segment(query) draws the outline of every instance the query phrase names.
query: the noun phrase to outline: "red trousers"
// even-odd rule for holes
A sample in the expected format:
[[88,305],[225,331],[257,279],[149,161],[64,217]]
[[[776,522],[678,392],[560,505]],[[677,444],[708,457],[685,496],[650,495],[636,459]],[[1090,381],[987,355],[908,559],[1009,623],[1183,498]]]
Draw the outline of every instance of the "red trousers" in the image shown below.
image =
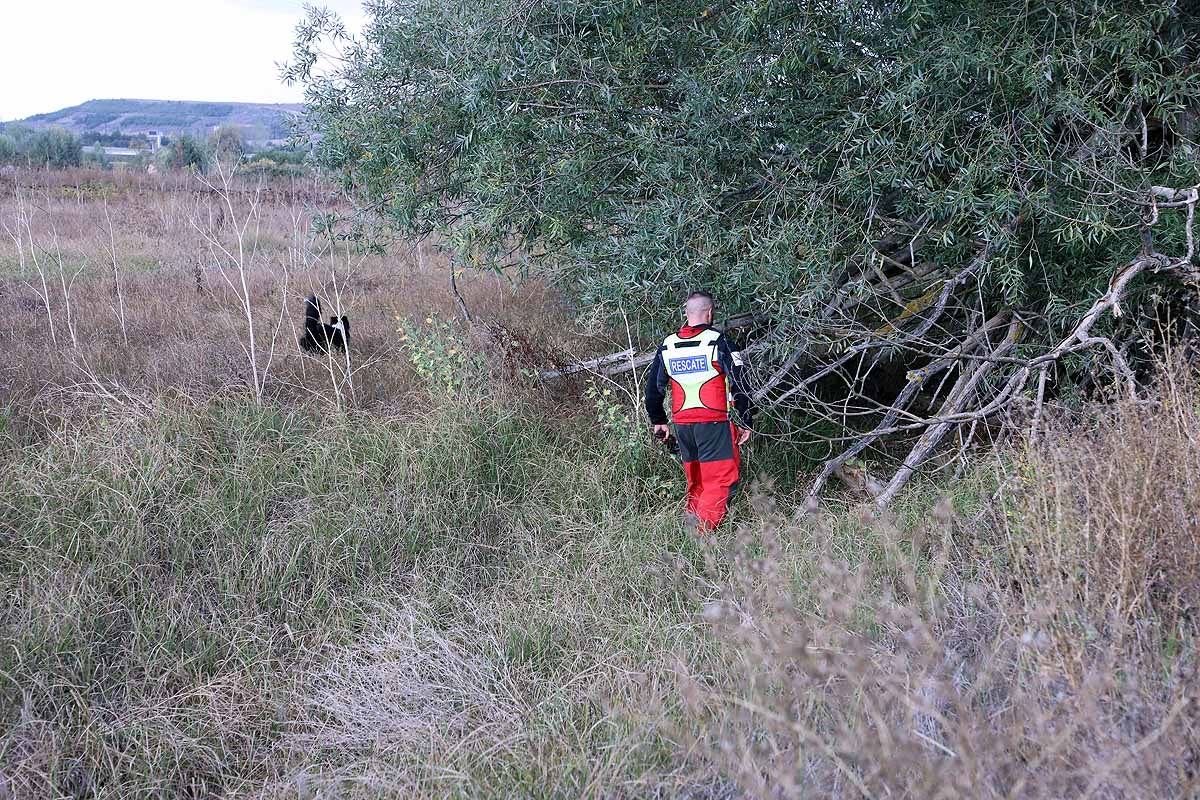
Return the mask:
[[719,525],[726,513],[729,501],[737,487],[740,475],[740,458],[737,443],[737,428],[730,420],[716,422],[676,423],[675,428],[680,454],[687,479],[687,511],[697,517],[701,531],[712,531]]

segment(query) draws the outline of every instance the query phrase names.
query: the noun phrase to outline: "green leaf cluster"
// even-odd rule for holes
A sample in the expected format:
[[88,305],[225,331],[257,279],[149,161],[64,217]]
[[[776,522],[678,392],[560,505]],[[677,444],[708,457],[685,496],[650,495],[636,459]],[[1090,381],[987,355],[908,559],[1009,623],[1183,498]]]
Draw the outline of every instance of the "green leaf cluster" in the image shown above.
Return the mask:
[[485,364],[471,346],[463,331],[452,321],[434,317],[425,318],[424,325],[398,318],[401,349],[422,384],[443,395],[457,396],[482,383],[487,378]]
[[[1199,183],[1192,139],[1200,106],[1200,10],[1175,0],[966,0],[748,0],[741,2],[686,0],[375,0],[362,35],[349,36],[335,15],[315,11],[300,28],[288,77],[304,83],[318,162],[337,175],[362,207],[407,234],[444,233],[469,264],[495,266],[516,251],[570,289],[582,307],[641,309],[643,321],[661,324],[691,287],[716,291],[730,311],[764,310],[800,325],[822,325],[830,300],[863,290],[883,254],[933,275],[962,268],[988,241],[1000,245],[980,276],[978,304],[1045,315],[1050,329],[1071,317],[1140,246],[1138,228],[1147,186]],[[1164,226],[1157,248],[1182,245],[1183,228]],[[340,56],[323,60],[332,43]]]

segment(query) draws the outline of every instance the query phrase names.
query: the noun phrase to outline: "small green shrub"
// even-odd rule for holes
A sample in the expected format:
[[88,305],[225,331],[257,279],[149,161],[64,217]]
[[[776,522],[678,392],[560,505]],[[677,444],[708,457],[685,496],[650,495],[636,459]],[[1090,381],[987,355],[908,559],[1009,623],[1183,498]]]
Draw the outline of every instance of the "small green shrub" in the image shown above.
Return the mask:
[[627,404],[621,403],[611,387],[600,384],[593,380],[589,382],[585,391],[585,397],[592,403],[600,429],[608,440],[614,443],[621,453],[639,454],[646,446],[645,426],[641,424],[636,410]]
[[[431,316],[425,318],[423,324],[403,324],[398,329],[402,350],[417,375],[428,388],[453,395],[460,394],[467,387],[485,382],[487,374],[483,359],[472,347],[465,332],[453,322]],[[396,317],[397,322],[403,322],[400,317]]]

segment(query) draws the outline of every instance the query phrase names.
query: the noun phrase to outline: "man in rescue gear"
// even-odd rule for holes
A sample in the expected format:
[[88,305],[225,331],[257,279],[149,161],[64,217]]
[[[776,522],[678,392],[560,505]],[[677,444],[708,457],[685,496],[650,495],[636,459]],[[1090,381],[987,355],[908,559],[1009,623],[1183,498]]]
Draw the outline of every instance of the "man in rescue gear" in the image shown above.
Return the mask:
[[[659,348],[648,374],[645,389],[645,406],[656,437],[664,440],[671,434],[663,403],[669,387],[671,398],[671,415],[687,480],[687,511],[698,518],[700,531],[712,531],[725,516],[730,499],[738,486],[740,461],[739,447],[748,441],[752,424],[752,403],[744,387],[742,355],[724,334],[712,327],[714,302],[710,293],[697,291],[689,296],[686,306],[687,323],[677,333],[667,337]],[[730,409],[736,412],[737,421],[731,420]]]

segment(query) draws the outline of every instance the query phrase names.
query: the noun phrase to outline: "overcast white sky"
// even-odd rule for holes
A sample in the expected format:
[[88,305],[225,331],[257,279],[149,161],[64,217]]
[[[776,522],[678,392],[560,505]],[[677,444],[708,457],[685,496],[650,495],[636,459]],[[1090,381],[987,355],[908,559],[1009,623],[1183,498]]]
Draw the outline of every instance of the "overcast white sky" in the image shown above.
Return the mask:
[[[296,23],[304,17],[302,0],[11,0],[0,0],[0,120],[13,120],[99,98],[120,98],[263,102],[298,102],[302,99],[299,87],[286,87],[279,81],[277,63],[288,60]],[[309,0],[338,12],[355,31],[362,24],[361,0]]]

